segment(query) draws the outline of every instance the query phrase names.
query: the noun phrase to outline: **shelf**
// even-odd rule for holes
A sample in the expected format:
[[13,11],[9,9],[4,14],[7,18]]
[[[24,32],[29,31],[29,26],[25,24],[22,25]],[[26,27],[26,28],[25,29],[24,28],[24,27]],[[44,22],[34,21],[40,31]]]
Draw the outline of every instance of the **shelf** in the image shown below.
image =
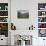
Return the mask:
[[9,17],[7,16],[0,16],[1,17]]
[[46,37],[46,3],[38,3],[38,36],[41,37]]
[[7,22],[0,22],[1,23],[9,23]]
[[8,37],[8,22],[9,24],[8,19],[8,3],[0,3],[0,28],[1,32],[0,30],[0,35],[5,35],[5,37]]
[[9,11],[7,10],[0,10],[1,11]]
[[37,28],[40,29],[46,29],[46,28]]
[[40,17],[46,17],[46,15],[42,16],[37,16]]
[[40,11],[46,11],[46,10],[37,10]]
[[37,22],[40,23],[46,23],[46,22]]

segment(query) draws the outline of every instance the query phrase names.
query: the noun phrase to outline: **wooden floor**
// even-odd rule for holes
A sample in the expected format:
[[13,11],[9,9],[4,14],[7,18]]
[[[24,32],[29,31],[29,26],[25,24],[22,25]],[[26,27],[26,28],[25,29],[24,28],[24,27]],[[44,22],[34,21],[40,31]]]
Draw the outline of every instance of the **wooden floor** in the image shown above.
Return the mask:
[[0,45],[1,46],[9,46],[7,45]]

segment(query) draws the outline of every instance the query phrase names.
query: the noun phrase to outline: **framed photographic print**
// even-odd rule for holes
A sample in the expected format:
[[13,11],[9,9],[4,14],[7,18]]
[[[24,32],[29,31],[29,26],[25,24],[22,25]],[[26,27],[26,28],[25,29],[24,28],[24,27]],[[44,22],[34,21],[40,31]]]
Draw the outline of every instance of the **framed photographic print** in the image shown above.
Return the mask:
[[27,10],[18,10],[17,13],[17,18],[22,19],[26,19],[24,18],[28,19],[29,17],[29,11]]

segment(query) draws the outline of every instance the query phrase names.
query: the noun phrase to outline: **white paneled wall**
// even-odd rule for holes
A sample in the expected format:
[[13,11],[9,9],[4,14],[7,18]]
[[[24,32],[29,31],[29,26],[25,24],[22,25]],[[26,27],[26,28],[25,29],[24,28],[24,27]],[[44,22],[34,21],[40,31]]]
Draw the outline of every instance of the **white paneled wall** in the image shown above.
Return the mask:
[[[38,3],[42,2],[41,3],[43,2],[44,4],[46,0],[45,1],[43,0],[44,1],[40,0],[39,1],[37,0],[11,0],[11,19],[12,21],[10,22],[14,22],[14,25],[16,25],[16,29],[19,30],[28,30],[30,28],[28,27],[32,25],[33,24],[36,28],[34,29],[37,29],[38,24],[37,26],[38,19],[37,21],[38,9]],[[26,9],[29,10],[29,19],[18,19],[17,16],[17,11],[22,9]]]
[[[39,38],[38,35],[38,28],[37,30],[38,26],[38,17],[37,19],[38,15],[38,3],[46,3],[46,0],[11,0],[11,22],[15,24],[13,25],[16,25],[16,29],[18,30],[15,31],[16,33],[17,34],[21,32],[23,32],[23,34],[25,34],[28,32],[25,32],[25,30],[30,31],[28,30],[29,28],[30,25],[31,27],[32,23],[35,27],[35,31],[34,29],[32,33],[34,35],[31,35],[35,38],[32,39],[33,44],[32,42],[33,46],[44,46],[45,41],[44,43],[43,38]],[[17,10],[19,10],[20,9],[25,9],[29,10],[29,19],[18,19],[17,16]],[[21,31],[20,32],[20,30],[21,30]],[[29,34],[30,34],[30,33],[29,32]]]
[[[37,13],[37,2],[29,0],[18,0],[20,1],[16,0],[12,0],[11,3],[11,15],[12,15],[11,19],[12,21],[10,22],[14,22],[15,26],[16,24],[16,29],[19,30],[28,30],[29,28],[29,26],[33,25],[31,24],[35,25],[36,26],[35,22],[36,24],[37,22],[37,15],[36,17]],[[17,16],[17,11],[22,9],[26,9],[29,10],[29,19],[18,19]],[[26,3],[25,4],[25,2],[26,2]],[[27,4],[28,4],[28,5],[27,6]],[[33,6],[33,4],[34,4],[34,5]],[[36,19],[35,20],[35,18],[36,18]],[[33,23],[34,23],[35,24],[33,24]]]

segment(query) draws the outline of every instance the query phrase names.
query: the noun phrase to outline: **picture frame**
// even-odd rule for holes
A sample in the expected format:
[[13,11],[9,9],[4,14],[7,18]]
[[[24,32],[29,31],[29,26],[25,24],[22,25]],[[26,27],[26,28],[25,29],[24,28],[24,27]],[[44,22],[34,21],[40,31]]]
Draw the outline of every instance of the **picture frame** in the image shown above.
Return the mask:
[[29,17],[29,10],[18,10],[17,13],[17,18],[22,19],[28,19]]

